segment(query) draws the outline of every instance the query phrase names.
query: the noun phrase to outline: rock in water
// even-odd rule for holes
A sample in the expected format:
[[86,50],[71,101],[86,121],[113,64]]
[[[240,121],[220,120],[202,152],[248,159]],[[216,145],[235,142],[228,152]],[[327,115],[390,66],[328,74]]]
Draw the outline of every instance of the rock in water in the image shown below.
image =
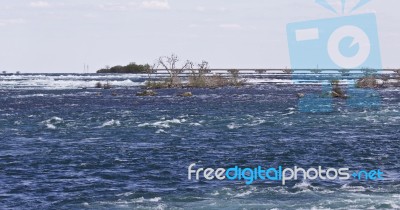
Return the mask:
[[155,96],[158,94],[154,91],[150,90],[146,90],[142,92],[138,92],[137,91],[136,96]]
[[178,94],[178,96],[185,97],[191,97],[194,95],[190,92],[184,92],[186,93]]
[[297,97],[300,98],[304,98],[305,96],[305,94],[303,93],[297,93]]

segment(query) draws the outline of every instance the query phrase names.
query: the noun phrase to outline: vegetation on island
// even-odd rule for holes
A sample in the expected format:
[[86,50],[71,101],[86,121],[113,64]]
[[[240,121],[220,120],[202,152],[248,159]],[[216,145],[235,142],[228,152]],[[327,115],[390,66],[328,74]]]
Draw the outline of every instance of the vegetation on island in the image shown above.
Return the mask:
[[[158,59],[153,65],[151,65],[147,72],[148,76],[148,80],[146,83],[146,87],[150,89],[171,88],[193,87],[194,88],[215,88],[229,86],[241,86],[245,84],[245,80],[239,78],[239,70],[229,70],[229,75],[228,76],[220,74],[211,74],[211,73],[208,61],[202,61],[197,64],[189,60],[181,62],[178,56],[174,54],[170,56],[163,56]],[[164,80],[161,81],[156,79],[153,75],[157,70],[163,70],[167,72],[168,77]],[[181,81],[186,78],[185,82]]]
[[107,66],[103,69],[98,70],[97,73],[145,73],[149,70],[150,66],[148,64],[144,65],[139,65],[133,62],[125,66],[121,66],[119,65],[111,67]]
[[[177,55],[173,54],[172,55],[159,57],[152,65],[147,64],[143,65],[139,65],[135,63],[131,63],[126,66],[117,66],[111,67],[107,66],[103,69],[98,70],[97,73],[130,73],[147,74],[148,76],[145,87],[148,89],[175,88],[191,87],[196,88],[215,88],[229,86],[241,86],[245,84],[245,81],[239,77],[239,70],[233,69],[228,71],[228,75],[218,74],[212,74],[210,70],[209,63],[206,61],[202,61],[198,64],[188,60],[182,62]],[[167,77],[162,79],[160,77],[156,77],[155,74],[158,71],[164,71],[167,73]],[[109,84],[103,85],[105,84],[98,83],[95,88],[111,88]],[[144,93],[142,92],[137,95],[154,95],[151,93]]]

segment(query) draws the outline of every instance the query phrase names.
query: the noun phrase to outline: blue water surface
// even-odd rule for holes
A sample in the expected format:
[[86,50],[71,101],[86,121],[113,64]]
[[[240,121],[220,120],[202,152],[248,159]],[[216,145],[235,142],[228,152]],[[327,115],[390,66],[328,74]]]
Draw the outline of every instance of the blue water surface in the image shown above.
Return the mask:
[[[333,111],[326,113],[303,113],[298,111],[298,92],[318,92],[318,87],[303,85],[278,85],[272,84],[213,89],[175,89],[157,90],[158,95],[154,97],[139,97],[135,95],[140,87],[126,87],[109,90],[90,89],[56,89],[14,88],[0,89],[0,209],[228,209],[327,209],[400,208],[400,107],[399,89],[393,88],[379,90],[382,105],[377,108],[355,108],[347,106],[345,99],[334,99]],[[370,169],[380,169],[384,171],[385,180],[375,181],[321,181],[289,181],[286,186],[270,181],[257,181],[250,186],[241,181],[196,181],[187,179],[187,166],[196,162],[197,167],[228,168],[236,165],[244,167],[270,166],[301,167],[348,167],[353,170]],[[190,90],[195,97],[183,98],[175,95]]]

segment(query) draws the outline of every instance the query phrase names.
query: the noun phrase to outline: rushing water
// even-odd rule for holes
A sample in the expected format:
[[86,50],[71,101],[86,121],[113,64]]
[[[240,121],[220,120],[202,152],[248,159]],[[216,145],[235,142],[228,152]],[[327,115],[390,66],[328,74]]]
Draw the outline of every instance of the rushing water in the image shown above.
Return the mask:
[[[26,75],[0,78],[0,209],[245,209],[323,209],[400,208],[400,99],[399,89],[392,88],[379,90],[382,104],[379,108],[370,110],[349,108],[342,99],[335,100],[334,113],[298,113],[296,92],[316,91],[316,86],[296,85],[255,85],[238,88],[200,89],[191,89],[195,97],[182,98],[175,95],[188,90],[171,89],[159,90],[157,97],[138,97],[134,94],[140,90],[139,85],[144,82],[146,76],[52,75]],[[245,167],[267,166],[334,167],[348,167],[355,170],[379,168],[385,172],[383,181],[321,181],[289,181],[286,186],[270,181],[257,181],[250,186],[241,181],[188,181],[187,168],[191,163],[212,168],[240,166]],[[92,89],[96,81],[109,81],[117,88],[110,90]]]

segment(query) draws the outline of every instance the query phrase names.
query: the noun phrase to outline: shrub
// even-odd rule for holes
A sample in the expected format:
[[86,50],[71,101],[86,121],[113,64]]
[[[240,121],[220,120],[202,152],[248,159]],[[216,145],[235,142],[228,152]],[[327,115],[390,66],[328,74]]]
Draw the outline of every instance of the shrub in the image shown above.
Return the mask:
[[204,76],[190,75],[188,79],[189,80],[189,84],[188,85],[192,87],[206,87],[208,86],[207,81],[209,77],[208,76]]
[[95,85],[95,88],[103,88],[103,86],[101,82],[97,82]]
[[236,76],[226,77],[220,74],[217,74],[209,76],[204,75],[200,76],[195,76],[191,75],[189,78],[189,82],[188,86],[192,87],[201,88],[215,88],[229,86],[240,86],[244,85],[246,80],[241,80]]

